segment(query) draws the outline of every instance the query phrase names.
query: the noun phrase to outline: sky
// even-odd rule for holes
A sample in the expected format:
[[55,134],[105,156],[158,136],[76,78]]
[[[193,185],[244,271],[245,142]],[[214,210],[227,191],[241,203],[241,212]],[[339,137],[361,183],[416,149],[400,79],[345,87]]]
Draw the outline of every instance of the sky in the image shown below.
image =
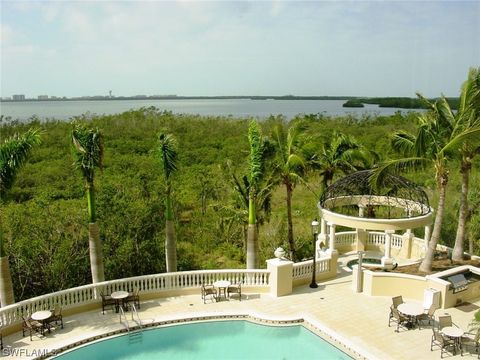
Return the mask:
[[417,90],[427,96],[457,96],[471,66],[480,66],[480,1],[184,1],[16,1],[0,0],[0,81],[2,98],[20,93],[35,98],[39,95],[74,96],[108,95],[111,89],[113,96],[156,95],[276,95],[414,96]]

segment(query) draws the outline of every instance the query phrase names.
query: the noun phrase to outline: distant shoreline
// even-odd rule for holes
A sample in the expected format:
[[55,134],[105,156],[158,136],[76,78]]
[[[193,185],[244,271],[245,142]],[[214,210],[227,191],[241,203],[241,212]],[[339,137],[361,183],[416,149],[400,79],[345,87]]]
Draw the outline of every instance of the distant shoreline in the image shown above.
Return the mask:
[[175,95],[155,96],[138,95],[136,96],[118,96],[114,97],[104,96],[94,96],[74,97],[70,98],[64,97],[58,97],[42,99],[27,98],[23,100],[4,99],[0,99],[0,102],[28,102],[33,101],[33,102],[56,101],[93,101],[100,100],[104,101],[127,100],[227,100],[234,99],[257,100],[341,100],[356,99],[359,97],[345,96],[295,96],[291,95],[281,96],[179,96]]
[[[320,100],[337,100],[346,101],[343,107],[353,107],[349,104],[355,103],[357,107],[363,107],[364,104],[372,104],[387,108],[416,109],[426,109],[425,105],[419,98],[401,97],[368,97],[346,96],[297,96],[293,95],[275,96],[190,96],[162,95],[156,96],[139,95],[135,96],[119,96],[115,97],[105,96],[91,96],[67,98],[68,97],[58,97],[42,99],[35,99],[31,98],[18,100],[8,99],[1,99],[0,102],[11,103],[44,102],[58,102],[81,101],[101,101],[150,100],[244,100],[260,101],[275,100],[286,101],[307,100],[317,101]],[[453,109],[457,109],[459,100],[458,98],[446,98]],[[435,99],[429,99],[434,101]]]

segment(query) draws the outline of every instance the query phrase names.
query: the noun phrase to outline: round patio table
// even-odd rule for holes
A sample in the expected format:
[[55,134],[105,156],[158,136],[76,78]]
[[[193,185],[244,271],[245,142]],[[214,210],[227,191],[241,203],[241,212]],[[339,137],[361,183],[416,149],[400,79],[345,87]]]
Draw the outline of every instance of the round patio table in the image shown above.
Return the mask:
[[226,298],[226,292],[229,285],[230,287],[231,283],[232,282],[225,280],[220,280],[213,283],[214,288],[215,287],[218,288],[217,302],[218,301],[222,299],[222,296],[225,300]]
[[460,348],[461,344],[461,338],[464,334],[464,332],[462,329],[455,326],[449,326],[442,328],[441,331],[444,335],[450,338],[454,341],[455,345],[455,349],[454,353],[456,353],[456,350]]
[[110,294],[111,298],[115,299],[116,303],[116,311],[118,314],[120,305],[121,303],[123,307],[126,311],[126,309],[124,301],[128,296],[130,294],[126,291],[116,291]]
[[411,329],[412,328],[414,328],[416,321],[416,317],[424,313],[424,309],[422,305],[418,303],[408,302],[406,302],[401,304],[397,307],[398,311],[404,315],[408,317],[408,322],[407,327]]
[[47,321],[52,315],[52,312],[48,310],[44,310],[42,311],[38,311],[33,313],[31,316],[32,319],[37,321],[41,322],[43,327],[43,332],[46,328],[50,333],[51,331]]

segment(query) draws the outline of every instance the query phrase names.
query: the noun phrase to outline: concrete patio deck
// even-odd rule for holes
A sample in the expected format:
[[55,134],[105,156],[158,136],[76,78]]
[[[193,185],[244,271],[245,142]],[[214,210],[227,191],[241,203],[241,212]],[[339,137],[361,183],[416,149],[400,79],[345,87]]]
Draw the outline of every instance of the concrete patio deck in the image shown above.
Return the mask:
[[[440,359],[440,350],[430,351],[430,342],[432,330],[428,328],[394,331],[394,327],[388,327],[388,316],[391,297],[372,297],[352,291],[351,274],[341,269],[337,279],[320,282],[318,289],[310,289],[308,285],[296,287],[291,295],[273,299],[269,294],[244,293],[241,302],[233,298],[229,301],[213,302],[204,304],[200,296],[200,289],[197,295],[192,295],[141,301],[140,317],[143,323],[159,322],[174,319],[227,314],[247,314],[266,319],[290,319],[303,318],[327,332],[335,333],[340,339],[348,343],[371,359]],[[110,310],[102,315],[102,309],[64,317],[65,329],[55,329],[44,337],[34,336],[31,342],[28,336],[22,337],[21,331],[4,338],[4,345],[8,346],[2,353],[2,358],[27,359],[41,351],[57,349],[68,344],[98,335],[125,328],[119,321],[119,315]],[[480,308],[480,300],[460,307],[443,310],[437,310],[436,314],[451,313],[454,323],[466,331],[475,311]],[[465,354],[464,358],[473,358],[477,355]],[[461,359],[459,354],[451,357]]]

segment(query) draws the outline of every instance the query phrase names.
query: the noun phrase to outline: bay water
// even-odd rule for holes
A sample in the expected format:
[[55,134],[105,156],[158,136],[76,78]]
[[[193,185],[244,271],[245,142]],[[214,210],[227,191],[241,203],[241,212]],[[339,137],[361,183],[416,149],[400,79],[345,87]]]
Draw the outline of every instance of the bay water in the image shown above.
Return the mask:
[[143,99],[141,100],[92,100],[58,101],[34,101],[0,102],[0,113],[7,122],[13,120],[25,121],[34,116],[42,120],[50,119],[63,120],[68,120],[73,117],[88,113],[97,115],[121,113],[133,109],[154,106],[161,110],[171,111],[176,114],[195,114],[209,116],[221,116],[237,118],[252,118],[263,119],[272,115],[284,115],[288,120],[299,114],[322,114],[330,116],[339,116],[350,115],[362,118],[365,114],[374,115],[391,115],[398,111],[411,111],[394,108],[381,108],[376,105],[366,104],[364,108],[346,108],[342,107],[344,100],[264,100],[238,99],[189,99],[173,100]]

